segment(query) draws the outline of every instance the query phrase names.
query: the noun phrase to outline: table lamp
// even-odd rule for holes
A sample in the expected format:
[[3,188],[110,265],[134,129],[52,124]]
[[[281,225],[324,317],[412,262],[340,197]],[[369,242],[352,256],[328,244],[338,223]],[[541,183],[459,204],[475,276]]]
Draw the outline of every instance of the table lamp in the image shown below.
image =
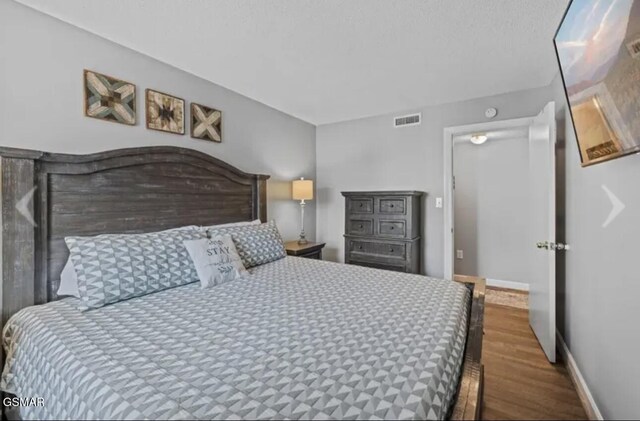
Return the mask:
[[292,183],[292,198],[295,200],[300,200],[301,212],[301,228],[300,237],[297,244],[307,244],[308,242],[305,237],[304,224],[304,214],[305,200],[313,200],[313,180],[305,180],[303,177],[298,180],[294,180]]

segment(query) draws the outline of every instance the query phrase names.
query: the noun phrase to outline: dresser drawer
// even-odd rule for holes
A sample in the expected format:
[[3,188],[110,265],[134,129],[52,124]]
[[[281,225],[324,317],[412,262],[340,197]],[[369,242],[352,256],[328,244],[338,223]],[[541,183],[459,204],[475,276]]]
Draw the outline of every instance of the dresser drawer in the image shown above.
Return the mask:
[[347,233],[353,235],[373,235],[373,220],[369,219],[352,219],[347,222]]
[[403,244],[379,242],[374,242],[354,240],[350,240],[349,245],[349,250],[353,256],[359,255],[361,258],[363,255],[382,256],[403,259],[405,259],[406,253],[406,246]]
[[406,224],[404,220],[378,220],[378,234],[385,236],[399,237],[404,238],[406,234]]
[[348,204],[347,208],[350,214],[355,214],[365,213],[369,214],[373,213],[373,198],[348,198]]
[[379,213],[384,214],[405,214],[406,208],[406,200],[403,198],[379,198]]

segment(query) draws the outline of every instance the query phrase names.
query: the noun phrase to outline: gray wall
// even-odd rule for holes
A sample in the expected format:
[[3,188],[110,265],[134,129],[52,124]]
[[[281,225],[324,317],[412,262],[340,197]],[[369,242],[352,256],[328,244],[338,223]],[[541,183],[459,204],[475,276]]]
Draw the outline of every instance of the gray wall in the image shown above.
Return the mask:
[[527,138],[488,139],[483,145],[475,145],[468,141],[457,140],[454,145],[455,205],[455,249],[464,251],[464,259],[455,258],[455,273],[526,284],[530,284],[529,257],[536,249],[530,244],[528,226],[530,202],[528,193],[529,173],[529,144]]
[[546,87],[478,99],[406,111],[421,111],[423,119],[422,125],[395,129],[392,124],[393,116],[405,114],[404,112],[320,126],[316,129],[316,141],[318,192],[317,225],[319,239],[327,242],[326,259],[343,261],[344,201],[340,192],[346,190],[360,190],[413,189],[427,192],[423,217],[424,272],[430,276],[443,277],[443,209],[435,207],[435,198],[443,196],[443,128],[487,121],[483,114],[487,107],[496,107],[499,111],[498,119],[510,119],[537,115],[549,99],[549,89]]
[[[558,117],[560,136],[564,141],[559,150],[560,190],[566,191],[566,198],[560,210],[565,216],[559,227],[571,248],[559,262],[562,271],[558,279],[558,326],[605,419],[636,419],[640,414],[640,401],[637,394],[640,389],[640,360],[637,355],[640,348],[640,330],[637,325],[640,318],[640,274],[638,267],[640,228],[640,197],[638,184],[640,180],[640,156],[634,155],[585,168],[580,167],[579,153],[567,108],[561,80],[558,75],[551,85],[559,111]],[[627,207],[606,229],[602,227],[613,206],[601,186],[607,186]]]
[[[268,217],[275,218],[285,238],[296,238],[299,230],[299,206],[290,199],[290,180],[302,176],[315,180],[315,127],[311,125],[211,83],[8,0],[0,0],[0,145],[57,152],[86,153],[119,148],[156,145],[173,145],[200,150],[230,163],[247,172],[264,173],[273,176],[268,185]],[[223,144],[190,139],[188,132],[183,136],[147,130],[144,125],[144,88],[157,89],[186,99],[223,110]],[[137,85],[138,124],[132,127],[83,117],[83,72],[86,68],[129,81]],[[307,208],[306,229],[310,238],[315,238],[315,203],[311,201]]]

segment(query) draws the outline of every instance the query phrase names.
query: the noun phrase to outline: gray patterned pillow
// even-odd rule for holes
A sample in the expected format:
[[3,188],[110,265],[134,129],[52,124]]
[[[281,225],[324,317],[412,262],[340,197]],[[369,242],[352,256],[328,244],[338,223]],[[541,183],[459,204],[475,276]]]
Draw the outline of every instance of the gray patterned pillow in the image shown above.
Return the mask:
[[224,228],[217,228],[208,230],[208,236],[214,236],[228,234],[232,236],[237,250],[245,267],[248,268],[260,265],[286,257],[286,252],[283,241],[274,221],[258,225],[247,225]]
[[186,240],[200,239],[207,237],[196,227],[191,226],[166,231],[142,234],[108,234],[91,237],[69,237],[65,238],[78,279],[78,289],[81,301],[88,308],[97,308],[109,304],[173,287],[199,281],[196,270],[183,243]]

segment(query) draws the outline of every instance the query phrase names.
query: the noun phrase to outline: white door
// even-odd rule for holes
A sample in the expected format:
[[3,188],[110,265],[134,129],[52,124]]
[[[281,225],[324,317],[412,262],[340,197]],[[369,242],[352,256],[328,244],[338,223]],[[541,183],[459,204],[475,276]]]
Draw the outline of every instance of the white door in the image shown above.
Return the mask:
[[529,189],[531,202],[530,211],[530,245],[533,249],[530,272],[531,273],[529,299],[529,322],[550,363],[556,361],[556,248],[556,244],[555,155],[556,132],[555,113],[555,102],[549,102],[540,114],[533,119],[529,129]]

